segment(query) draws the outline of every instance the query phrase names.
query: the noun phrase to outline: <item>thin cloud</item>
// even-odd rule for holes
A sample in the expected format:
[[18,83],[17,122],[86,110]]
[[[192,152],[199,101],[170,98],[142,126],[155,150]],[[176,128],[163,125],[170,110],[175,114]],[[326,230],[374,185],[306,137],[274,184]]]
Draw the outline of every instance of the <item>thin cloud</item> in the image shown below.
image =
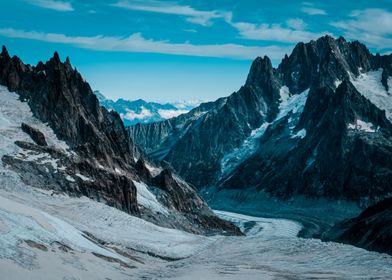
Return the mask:
[[309,7],[304,7],[300,10],[303,12],[309,15],[327,15],[327,12],[324,10],[319,8]]
[[141,109],[142,110],[138,113],[137,113],[134,111],[129,109],[125,110],[127,111],[126,114],[120,114],[120,116],[122,119],[126,119],[132,121],[136,119],[145,119],[150,117],[154,115],[147,109],[142,106]]
[[344,36],[350,39],[356,39],[367,43],[369,46],[379,48],[392,48],[392,41],[391,37],[392,33],[392,13],[382,9],[366,9],[364,10],[356,10],[351,12],[348,20],[332,22],[331,25],[344,31]]
[[184,6],[177,4],[174,2],[165,2],[153,0],[123,0],[111,5],[117,7],[132,10],[167,14],[185,16],[186,20],[190,22],[206,26],[212,24],[214,20],[221,19],[234,28],[239,32],[241,37],[245,39],[255,40],[274,41],[286,43],[295,43],[299,41],[307,41],[324,35],[326,33],[315,33],[303,30],[307,26],[302,19],[289,19],[286,23],[288,27],[285,27],[280,24],[266,24],[268,23],[259,24],[244,22],[234,22],[233,19],[232,12],[212,10],[210,11],[201,11],[189,6]]
[[67,2],[51,0],[26,0],[31,4],[42,8],[49,9],[64,12],[74,11],[74,9],[71,2]]
[[115,37],[99,35],[90,37],[84,36],[68,36],[64,34],[36,32],[37,31],[27,31],[10,28],[2,28],[0,31],[0,36],[12,38],[27,39],[53,43],[58,43],[71,45],[82,48],[101,51],[124,52],[154,53],[191,56],[231,58],[240,59],[252,59],[258,56],[268,55],[272,59],[281,59],[287,53],[291,51],[292,47],[271,46],[259,47],[234,44],[197,45],[189,43],[172,43],[168,41],[158,41],[150,39],[146,39],[139,33],[135,33],[127,37]]
[[198,10],[190,6],[185,6],[181,5],[171,2],[164,2],[152,0],[146,0],[142,1],[138,0],[132,0],[128,1],[120,1],[111,5],[115,7],[131,10],[157,13],[184,16],[188,22],[205,26],[211,25],[213,20],[221,18],[226,18],[231,17],[231,13],[227,12],[215,11],[204,11]]
[[306,27],[304,23],[297,20],[289,20],[287,23],[287,28],[279,24],[269,24],[265,23],[261,24],[257,24],[242,22],[232,22],[231,25],[239,31],[240,35],[244,38],[253,40],[274,41],[289,43],[295,43],[301,41],[308,41],[322,36],[329,33],[322,32],[318,33],[302,30],[302,28]]
[[291,29],[301,30],[305,29],[306,25],[306,23],[301,19],[297,18],[293,18],[286,21],[288,27],[293,28]]
[[160,109],[159,108],[158,113],[162,118],[167,119],[168,119],[179,116],[179,115],[184,114],[190,111],[188,110],[168,110]]

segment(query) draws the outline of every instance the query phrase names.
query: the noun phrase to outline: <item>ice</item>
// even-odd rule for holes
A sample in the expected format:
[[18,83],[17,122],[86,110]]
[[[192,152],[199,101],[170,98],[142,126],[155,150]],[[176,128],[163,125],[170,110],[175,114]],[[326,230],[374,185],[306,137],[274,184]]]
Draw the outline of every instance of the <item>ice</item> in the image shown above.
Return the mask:
[[153,166],[150,164],[146,162],[145,165],[145,166],[150,172],[153,177],[154,177],[160,174],[162,170],[163,169]]
[[[244,140],[240,147],[236,148],[232,151],[224,156],[221,161],[221,170],[223,175],[227,174],[256,151],[258,147],[259,140],[264,134],[270,123],[265,122],[258,128],[252,131],[250,136]],[[287,86],[283,86],[280,90],[280,99],[279,112],[274,122],[290,114],[297,116],[289,119],[289,127],[291,131],[294,129],[298,119],[298,117],[302,112],[308,96],[309,89],[306,90],[299,94],[291,95]],[[291,136],[294,137],[300,137],[302,138],[306,136],[306,131],[301,130],[298,135]]]
[[0,117],[0,129],[4,129],[10,126],[11,124],[6,118],[2,117]]
[[[388,93],[385,88],[381,82],[382,73],[382,69],[374,71],[370,71],[366,73],[361,73],[358,77],[354,77],[354,75],[350,75],[352,83],[360,93],[368,99],[375,105],[382,110],[385,110],[387,118],[392,122],[392,88],[390,85]],[[390,76],[388,79],[388,84],[392,84]]]
[[56,235],[56,240],[62,242],[60,243],[68,244],[74,249],[85,251],[95,252],[103,255],[112,257],[120,259],[124,258],[100,246],[86,238],[84,234],[66,222],[61,220],[46,213],[43,213],[49,223],[54,227]]
[[366,122],[359,119],[358,120],[357,118],[356,123],[348,124],[348,129],[364,131],[365,132],[372,133],[376,132],[377,129],[375,127],[372,123]]
[[388,92],[391,96],[392,94],[392,76],[390,78],[389,76],[387,82],[388,86]]
[[279,106],[279,113],[276,119],[277,120],[282,119],[280,118],[284,117],[291,112],[295,114],[297,113],[301,113],[303,111],[308,95],[309,89],[306,90],[299,94],[290,95],[288,92],[288,88],[284,86],[283,88],[280,92],[281,96],[281,102]]
[[79,173],[76,173],[75,175],[84,181],[88,182],[92,182],[95,181],[90,178],[83,175]]
[[374,252],[369,252],[352,246],[328,242],[322,242],[316,239],[304,239],[296,237],[302,227],[298,222],[282,219],[272,219],[262,218],[221,211],[214,211],[220,216],[235,223],[247,232],[245,237],[226,237],[213,243],[206,249],[186,259],[177,261],[169,265],[151,268],[144,270],[136,275],[148,278],[157,279],[185,279],[189,280],[204,279],[362,279],[377,278],[381,279],[388,278],[392,270],[392,257]]
[[65,244],[75,250],[95,252],[103,255],[122,259],[122,257],[108,250],[101,247],[84,237],[83,233],[78,230],[74,227],[67,223],[46,213],[36,209],[0,196],[0,217],[8,226],[9,231],[0,238],[1,243],[7,243],[7,246],[0,246],[0,257],[10,253],[9,250],[18,245],[18,240],[32,240],[47,245],[55,241]]
[[[59,278],[64,275],[78,279],[164,279],[200,279],[203,275],[210,279],[304,279],[323,278],[331,279],[373,278],[387,279],[392,272],[392,256],[367,251],[347,245],[321,241],[316,239],[304,239],[296,237],[303,226],[297,222],[288,220],[257,217],[222,211],[214,211],[221,217],[237,224],[247,235],[240,237],[214,236],[207,237],[195,235],[172,229],[162,228],[116,209],[84,197],[80,198],[67,197],[32,189],[19,182],[16,190],[8,191],[0,190],[0,250],[3,254],[9,254],[7,258],[0,258],[0,269],[6,279],[47,279]],[[125,261],[123,256],[119,255],[107,246],[115,246],[119,248],[130,248],[136,252],[141,251],[149,254],[136,253],[143,263],[134,263],[135,269],[127,270],[114,263],[106,262],[93,256],[90,252],[95,252]],[[15,246],[23,239],[29,239],[43,244],[49,248],[55,240],[73,248],[73,253],[62,253],[57,250],[42,252],[37,249]],[[105,241],[107,245],[100,245],[86,238],[84,232],[88,232],[97,238]],[[148,255],[154,255],[178,260],[168,262]],[[16,259],[20,262],[8,262]],[[30,264],[29,270],[24,267]]]
[[118,174],[122,175],[125,173],[123,171],[118,168],[114,168],[116,169],[114,171]]
[[[275,237],[296,237],[302,228],[302,226],[300,223],[284,219],[272,219],[257,217],[235,213],[215,210],[215,214],[224,219],[232,222],[239,226],[242,230],[248,236],[259,236],[264,238]],[[253,227],[247,230],[245,227],[246,223],[252,221],[255,223]]]
[[252,155],[256,150],[258,146],[258,141],[265,132],[270,123],[265,122],[258,128],[251,132],[251,136],[244,140],[243,144],[239,148],[235,148],[232,152],[227,154],[223,157],[221,161],[222,171],[223,174],[226,174],[232,170],[240,163],[245,159]]
[[162,205],[159,202],[153,193],[148,190],[148,186],[145,183],[141,182],[133,181],[136,187],[137,191],[137,200],[139,205],[151,210],[155,212],[161,213],[167,215],[169,214],[168,210]]
[[[40,130],[44,134],[49,146],[54,146],[58,149],[63,151],[70,155],[69,147],[65,142],[58,139],[52,129],[48,125],[43,123],[34,117],[27,103],[19,100],[17,94],[10,92],[4,86],[0,86],[0,155],[8,154],[14,152],[24,152],[13,143],[18,140],[21,141],[32,142],[31,138],[21,130],[21,124],[26,123]],[[44,157],[42,155],[32,154],[24,154],[28,156],[27,160],[33,160]],[[51,159],[48,154],[46,154],[47,160]]]
[[66,180],[68,180],[70,182],[76,182],[74,178],[73,178],[69,175],[66,176]]
[[299,138],[304,139],[302,138],[306,137],[306,129],[303,129],[299,130],[296,134],[291,136],[291,138]]

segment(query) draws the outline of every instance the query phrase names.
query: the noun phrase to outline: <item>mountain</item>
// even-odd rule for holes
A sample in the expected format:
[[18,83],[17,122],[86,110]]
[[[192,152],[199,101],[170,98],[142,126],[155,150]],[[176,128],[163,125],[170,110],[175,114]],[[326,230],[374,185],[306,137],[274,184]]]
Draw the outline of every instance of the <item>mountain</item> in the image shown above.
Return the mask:
[[94,93],[97,97],[101,105],[105,107],[110,111],[112,110],[118,112],[126,127],[132,125],[139,123],[150,123],[172,118],[188,112],[199,104],[201,102],[193,101],[195,102],[188,101],[162,104],[154,102],[147,102],[141,99],[131,101],[123,99],[119,99],[115,101],[106,98],[103,94],[98,91],[94,91]]
[[344,38],[334,39],[328,35],[307,43],[298,43],[289,57],[287,54],[277,68],[272,67],[269,57],[257,58],[252,64],[245,85],[228,97],[211,103],[203,104],[188,113],[173,119],[156,123],[135,125],[128,128],[129,136],[153,158],[166,161],[181,175],[200,189],[211,187],[217,191],[226,189],[263,191],[284,198],[302,195],[315,198],[322,197],[355,201],[363,205],[369,205],[382,199],[391,192],[392,170],[392,55],[374,55],[360,42],[347,42]]
[[170,170],[158,164],[151,164],[129,138],[119,115],[114,111],[110,112],[100,105],[89,85],[71,65],[69,58],[62,63],[57,52],[47,63],[39,62],[37,66],[25,65],[16,55],[11,58],[4,46],[0,55],[0,83],[1,113],[0,117],[1,133],[2,185],[6,186],[11,185],[7,178],[14,178],[16,173],[23,184],[37,188],[59,192],[74,197],[86,197],[119,209],[127,213],[162,226],[203,234],[222,233],[241,234],[235,226],[216,217],[206,204],[197,194],[193,188]]

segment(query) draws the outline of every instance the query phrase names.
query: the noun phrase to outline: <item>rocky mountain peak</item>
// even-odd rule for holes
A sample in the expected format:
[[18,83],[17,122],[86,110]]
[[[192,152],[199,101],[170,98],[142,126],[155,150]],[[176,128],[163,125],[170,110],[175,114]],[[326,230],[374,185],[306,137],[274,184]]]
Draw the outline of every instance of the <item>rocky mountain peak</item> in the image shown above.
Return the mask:
[[69,56],[67,56],[66,59],[65,64],[71,66],[71,62]]
[[[207,112],[196,120],[192,116],[174,119],[167,123],[144,125],[129,128],[130,136],[135,138],[136,143],[149,147],[151,155],[159,155],[171,164],[173,168],[196,186],[203,187],[222,184],[223,188],[241,188],[245,186],[263,189],[284,196],[291,196],[293,192],[317,196],[334,196],[357,200],[366,195],[364,191],[342,193],[342,189],[349,187],[371,185],[376,189],[383,189],[380,193],[389,188],[380,178],[390,178],[389,174],[376,171],[369,171],[364,165],[352,167],[354,158],[353,143],[355,143],[358,154],[367,155],[375,168],[382,168],[378,162],[377,155],[384,159],[389,152],[391,124],[382,108],[390,108],[381,106],[368,95],[369,90],[379,90],[379,81],[387,90],[391,77],[392,56],[372,55],[365,45],[358,42],[348,42],[343,37],[336,39],[327,35],[316,40],[297,44],[290,55],[286,55],[278,67],[274,69],[268,57],[258,57],[252,63],[245,85],[236,92],[226,98],[223,106]],[[357,182],[361,172],[374,172],[371,176],[377,173],[377,184],[369,182]],[[351,172],[352,177],[346,178],[342,175],[344,168],[353,168]],[[186,123],[183,127],[184,134],[177,133],[177,123]],[[336,161],[342,164],[332,171],[331,164]],[[365,87],[365,92],[359,92],[356,86]],[[386,97],[391,94],[387,91],[379,93]],[[377,156],[368,156],[373,151]],[[235,171],[231,172],[233,166],[237,166]],[[371,87],[363,84],[371,82]],[[380,70],[383,77],[378,77]],[[378,104],[373,104],[368,97]],[[375,194],[368,196],[375,198]]]
[[3,57],[9,57],[9,54],[7,49],[6,46],[3,45],[2,47],[2,51],[0,55]]
[[55,62],[55,63],[60,64],[61,62],[60,56],[58,52],[56,51],[55,51],[52,58],[49,60]]
[[250,69],[246,82],[247,85],[256,84],[258,84],[261,80],[265,82],[266,80],[270,79],[273,71],[273,69],[271,61],[267,56],[262,57],[257,57],[253,62]]
[[[62,62],[57,51],[47,63],[40,62],[34,67],[25,64],[15,55],[11,60],[4,50],[0,58],[0,84],[9,88],[1,88],[0,94],[8,94],[12,100],[16,94],[21,98],[13,100],[20,106],[27,108],[20,100],[27,101],[29,109],[24,109],[34,116],[35,121],[28,119],[20,124],[24,120],[16,120],[16,127],[30,137],[29,141],[10,140],[11,145],[16,145],[16,149],[28,154],[34,153],[46,158],[44,163],[38,160],[27,160],[17,154],[5,154],[1,159],[6,166],[19,174],[21,180],[28,185],[67,193],[73,196],[85,196],[107,204],[160,225],[179,228],[198,233],[229,231],[235,234],[241,234],[236,227],[217,218],[207,205],[187,183],[169,171],[162,171],[160,167],[154,167],[154,177],[146,159],[140,159],[143,155],[128,136],[118,112],[111,112],[100,106],[97,98],[79,72],[72,67],[69,58]],[[161,218],[141,196],[148,193],[149,197],[155,197],[149,188],[155,188],[159,194],[156,198],[158,204],[169,217]],[[149,186],[157,176],[158,183]],[[158,181],[163,175],[166,180]],[[56,162],[50,165],[46,162]],[[161,177],[156,173],[162,173]],[[134,162],[139,158],[138,163]]]

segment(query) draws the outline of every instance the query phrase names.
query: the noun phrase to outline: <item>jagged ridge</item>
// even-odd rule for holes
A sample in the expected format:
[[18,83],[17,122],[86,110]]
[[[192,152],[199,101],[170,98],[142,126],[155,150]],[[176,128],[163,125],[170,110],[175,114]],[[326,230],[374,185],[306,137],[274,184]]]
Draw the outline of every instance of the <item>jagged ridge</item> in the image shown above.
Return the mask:
[[128,137],[124,126],[117,112],[110,112],[100,106],[88,83],[84,80],[78,71],[72,67],[68,57],[64,63],[60,61],[58,53],[46,63],[39,62],[37,66],[25,65],[17,56],[11,57],[4,46],[0,58],[0,84],[6,86],[11,91],[17,92],[21,99],[27,101],[35,117],[50,126],[60,140],[64,140],[69,146],[72,152],[66,153],[54,147],[43,145],[36,140],[45,136],[33,127],[21,126],[37,143],[19,141],[14,144],[24,150],[48,154],[55,160],[61,163],[64,169],[47,173],[45,169],[30,161],[25,161],[12,155],[3,156],[2,161],[10,168],[18,172],[24,182],[37,187],[57,190],[73,195],[84,195],[161,225],[178,228],[197,233],[229,233],[240,234],[239,230],[234,226],[217,218],[204,202],[188,184],[178,179],[169,171],[163,168],[159,172],[167,175],[165,180],[156,181],[154,187],[161,190],[160,202],[171,210],[169,217],[163,217],[139,207],[135,182],[147,182],[158,175],[152,176],[149,170],[141,171],[140,164],[145,165],[143,155]]
[[[351,84],[351,78],[382,68],[382,85],[388,91],[388,81],[392,67],[392,56],[372,55],[364,44],[357,42],[348,42],[342,37],[335,39],[329,36],[324,36],[317,40],[306,43],[298,43],[290,56],[286,56],[277,68],[273,68],[269,57],[257,58],[253,62],[245,85],[237,92],[224,99],[200,116],[195,117],[195,112],[200,111],[201,107],[177,119],[145,125],[137,125],[128,129],[131,138],[143,147],[151,155],[169,162],[174,169],[199,188],[218,184],[222,188],[242,188],[255,187],[260,190],[265,189],[278,195],[287,197],[298,194],[360,200],[365,197],[375,199],[386,194],[390,188],[386,183],[391,177],[389,160],[379,160],[388,157],[390,150],[390,122],[379,108],[372,106]],[[358,119],[372,123],[380,128],[373,140],[363,140],[364,136],[356,135],[346,127]],[[280,116],[279,112],[286,99],[301,95],[305,90],[310,90],[306,96],[303,111]],[[248,149],[246,144],[254,140],[255,151],[247,158],[236,159],[236,149]],[[360,154],[371,157],[372,167],[358,166],[356,162]],[[234,152],[234,166],[228,174],[224,167],[225,157]],[[321,149],[313,167],[308,168],[306,162],[313,161],[312,154],[317,146]],[[261,129],[263,125],[267,127],[263,137],[254,139],[251,135]],[[372,182],[367,180],[360,183],[361,178],[378,178]],[[335,109],[340,112],[340,121],[335,115]],[[338,83],[342,83],[338,93],[335,94]],[[373,186],[370,191],[366,187],[369,183]],[[345,98],[336,98],[341,92]],[[337,167],[332,173],[329,166]],[[344,163],[335,166],[333,161]],[[178,125],[179,120],[187,125]],[[363,171],[366,176],[359,176]],[[356,187],[362,191],[356,192]],[[298,133],[297,137],[290,138]]]

